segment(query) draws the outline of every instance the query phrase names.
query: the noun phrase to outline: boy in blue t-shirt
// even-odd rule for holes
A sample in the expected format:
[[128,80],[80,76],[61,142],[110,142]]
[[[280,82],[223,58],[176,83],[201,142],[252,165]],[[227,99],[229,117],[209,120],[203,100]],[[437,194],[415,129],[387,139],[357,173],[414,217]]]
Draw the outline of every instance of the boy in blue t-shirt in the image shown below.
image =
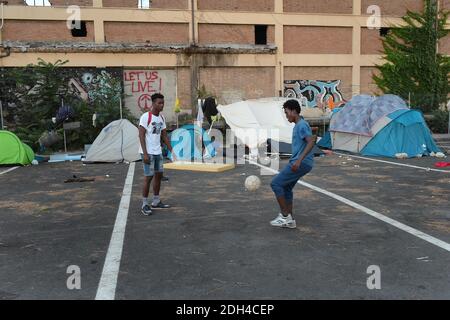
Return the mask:
[[271,186],[276,196],[281,212],[271,223],[272,226],[286,228],[296,228],[296,222],[293,217],[293,190],[299,179],[309,173],[312,169],[314,165],[314,157],[313,150],[317,137],[313,135],[309,124],[300,116],[301,108],[297,100],[287,100],[283,106],[284,111],[287,118],[290,123],[295,123],[292,139],[292,156],[288,164],[272,181]]

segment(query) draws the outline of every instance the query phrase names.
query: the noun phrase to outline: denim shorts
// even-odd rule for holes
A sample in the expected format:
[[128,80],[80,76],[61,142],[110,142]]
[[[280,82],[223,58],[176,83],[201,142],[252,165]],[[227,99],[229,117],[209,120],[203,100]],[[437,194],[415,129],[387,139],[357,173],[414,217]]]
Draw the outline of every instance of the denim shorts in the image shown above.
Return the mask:
[[[148,177],[152,177],[155,175],[155,171],[157,173],[162,173],[164,169],[163,168],[163,156],[161,155],[149,155],[150,160],[150,164],[145,164],[147,163],[143,162],[144,175]],[[143,161],[144,157],[143,154],[141,154],[141,158]]]
[[293,172],[291,168],[291,164],[287,165],[278,175],[273,178],[271,185],[272,189],[277,197],[284,197],[288,203],[292,203],[293,199],[293,190],[297,183],[299,179],[306,175],[312,170],[311,166],[304,164],[301,165],[297,172]]

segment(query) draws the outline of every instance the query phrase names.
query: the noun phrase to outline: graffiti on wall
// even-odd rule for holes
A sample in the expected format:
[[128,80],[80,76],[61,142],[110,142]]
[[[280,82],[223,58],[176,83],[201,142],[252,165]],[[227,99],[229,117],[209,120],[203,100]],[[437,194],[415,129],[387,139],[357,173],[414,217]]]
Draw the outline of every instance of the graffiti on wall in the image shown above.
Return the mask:
[[103,100],[111,98],[110,95],[113,94],[119,99],[122,92],[122,81],[121,77],[122,71],[120,68],[96,69],[97,68],[67,68],[64,72],[70,72],[71,76],[68,84],[71,91],[83,100],[90,103],[94,102],[97,100]]
[[325,108],[333,109],[342,105],[345,101],[339,87],[341,81],[339,80],[326,81],[316,80],[289,80],[284,82],[284,96],[288,98],[294,98],[303,100],[305,105],[312,108],[322,107]]
[[123,73],[124,89],[126,98],[125,99],[125,103],[135,116],[139,116],[150,109],[151,105],[151,96],[155,93],[162,93],[165,97],[165,107],[163,112],[166,120],[170,121],[173,120],[174,114],[173,110],[174,108],[176,96],[176,75],[175,70],[124,70]]

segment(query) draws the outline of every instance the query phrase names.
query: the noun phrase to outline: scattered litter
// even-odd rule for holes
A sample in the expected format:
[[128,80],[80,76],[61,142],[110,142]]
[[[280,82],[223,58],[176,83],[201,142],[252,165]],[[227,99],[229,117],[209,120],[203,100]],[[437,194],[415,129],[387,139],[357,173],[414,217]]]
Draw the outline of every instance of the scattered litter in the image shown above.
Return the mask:
[[64,183],[68,183],[83,182],[91,182],[95,181],[95,178],[80,178],[74,175],[73,178],[68,179],[64,181]]
[[353,161],[353,159],[351,158],[347,158],[347,161]]
[[432,157],[436,157],[436,153],[435,152],[431,152],[430,155]]
[[429,257],[427,256],[426,257],[422,257],[416,259],[418,260],[422,260],[429,259]]
[[342,158],[344,156],[339,156],[339,158]]
[[429,172],[431,171],[431,168],[429,168],[425,169]]
[[360,166],[358,165],[353,166],[356,168],[360,168]]
[[446,155],[444,153],[440,152],[438,152],[437,154],[436,152],[436,157],[439,158],[446,158]]
[[111,176],[107,174],[106,177],[109,178]]
[[33,160],[32,163],[32,165],[37,165],[40,163],[36,160]]
[[423,154],[419,154],[415,157],[418,158],[422,158],[423,156]]
[[398,159],[406,159],[408,158],[408,154],[406,153],[399,153],[395,154],[395,157]]
[[342,162],[343,165],[347,164],[347,162]]
[[242,173],[241,176],[245,176],[246,174],[247,173]]
[[435,164],[436,167],[441,168],[450,167],[450,162],[439,162]]

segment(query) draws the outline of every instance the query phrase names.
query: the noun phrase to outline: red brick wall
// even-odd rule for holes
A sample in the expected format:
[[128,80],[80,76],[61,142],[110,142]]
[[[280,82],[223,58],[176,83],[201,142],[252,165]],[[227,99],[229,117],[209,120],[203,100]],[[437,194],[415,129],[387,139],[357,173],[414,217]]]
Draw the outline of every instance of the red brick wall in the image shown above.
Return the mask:
[[181,108],[184,109],[191,109],[191,72],[190,68],[186,67],[180,67],[178,68],[177,69],[177,91],[178,97],[180,100]]
[[138,0],[103,0],[103,7],[121,7],[138,8]]
[[349,14],[353,14],[353,0],[318,0],[310,1],[288,0],[283,1],[284,12],[289,12],[312,13],[326,13]]
[[449,35],[442,39],[441,40],[439,46],[439,52],[445,54],[450,55],[450,35]]
[[[224,43],[251,44],[255,44],[255,29],[254,25],[233,25],[211,24],[199,24],[199,42],[203,44]],[[275,41],[275,35],[274,26],[269,26],[267,33],[267,39],[269,44],[273,44]]]
[[380,31],[376,29],[372,30],[367,28],[362,28],[361,31],[361,54],[382,54],[383,50],[382,42],[382,38],[380,35]]
[[314,53],[319,54],[352,54],[352,28],[342,27],[325,27],[303,26],[284,26],[284,53],[295,53],[310,54]]
[[384,16],[397,16],[397,17],[405,15],[408,9],[414,11],[421,11],[423,8],[423,0],[362,0],[362,13],[367,15],[367,8],[372,5],[376,5],[380,6],[381,10],[381,15]]
[[378,75],[379,71],[374,67],[362,67],[361,70],[361,89],[360,87],[361,94],[368,94],[373,95],[382,94],[381,90],[377,87],[373,80],[373,76],[374,74]]
[[198,10],[212,10],[235,11],[242,11],[265,12],[274,12],[274,0],[198,0]]
[[250,99],[273,96],[275,92],[275,68],[267,67],[212,67],[210,68],[200,68],[200,85],[205,85],[206,90],[218,96],[220,103],[231,103],[237,100],[244,99]]
[[164,23],[114,22],[107,21],[104,25],[105,33],[105,38],[107,42],[148,42],[156,44],[184,44],[189,42],[189,25],[187,24]]
[[151,7],[151,8],[155,8],[174,9],[188,9],[189,5],[187,2],[191,0],[152,0]]
[[83,7],[92,7],[93,3],[93,0],[51,0],[48,2],[50,2],[52,6],[62,6],[77,5]]
[[25,1],[23,0],[5,0],[7,1],[7,5],[25,5]]
[[2,35],[4,40],[21,41],[47,41],[51,42],[58,41],[87,42],[94,42],[94,27],[93,22],[86,22],[87,33],[87,37],[79,38],[81,37],[73,37],[70,30],[66,27],[66,21],[48,21],[26,20],[6,20],[4,26]]

